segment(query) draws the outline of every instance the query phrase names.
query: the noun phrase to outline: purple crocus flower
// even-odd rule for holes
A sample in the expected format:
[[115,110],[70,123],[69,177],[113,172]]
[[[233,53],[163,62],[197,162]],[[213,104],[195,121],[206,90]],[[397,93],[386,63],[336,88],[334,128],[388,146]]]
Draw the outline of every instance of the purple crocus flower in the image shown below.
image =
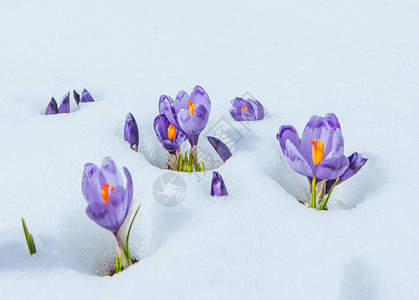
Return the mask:
[[58,109],[56,100],[52,97],[45,111],[45,115],[53,114],[57,114],[58,113]]
[[127,181],[125,188],[119,171],[111,158],[105,157],[103,160],[100,168],[91,163],[86,164],[82,178],[82,189],[84,197],[88,204],[86,211],[87,215],[100,226],[112,232],[115,236],[121,249],[125,249],[125,238],[118,232],[125,227],[124,223],[128,216],[131,208],[133,195],[133,184],[131,175],[127,168],[123,168]]
[[170,123],[167,117],[163,114],[159,114],[154,121],[154,129],[158,139],[166,150],[171,154],[175,154],[177,150],[180,146],[186,139],[186,135],[182,131],[178,129]]
[[218,172],[214,171],[213,174],[211,190],[211,196],[228,196],[228,193],[224,182],[222,177]]
[[138,151],[139,139],[139,132],[138,127],[136,121],[134,117],[131,113],[128,113],[126,117],[124,129],[124,139],[129,142],[131,147],[133,150]]
[[94,102],[94,100],[92,96],[90,94],[86,89],[83,89],[81,93],[80,100],[81,103],[86,102]]
[[326,194],[339,176],[338,185],[358,172],[367,160],[363,158],[357,153],[352,154],[348,159],[344,154],[344,144],[340,126],[338,119],[332,112],[323,117],[317,116],[312,116],[305,128],[300,139],[296,130],[293,126],[287,125],[281,127],[277,136],[282,150],[287,159],[289,164],[293,170],[302,175],[307,176],[310,182],[316,176],[316,182],[326,180],[327,187]]
[[224,162],[225,162],[233,155],[228,147],[228,146],[219,139],[211,136],[207,136],[208,139],[211,144],[215,150],[219,155],[223,161]]
[[70,105],[69,98],[70,92],[66,93],[68,94],[65,94],[60,105],[58,109],[58,113],[70,113]]
[[192,147],[198,144],[199,135],[205,127],[208,121],[211,108],[211,102],[209,97],[203,88],[197,85],[192,92],[190,96],[183,90],[178,93],[174,101],[169,96],[163,95],[160,97],[159,104],[159,112],[165,114],[169,122],[177,129],[183,131],[186,135]]
[[73,96],[77,105],[78,106],[79,106],[80,100],[80,95],[75,91],[77,90],[73,90]]
[[236,99],[231,100],[232,106],[233,104],[233,109],[230,113],[235,121],[254,121],[261,120],[265,117],[263,105],[259,101],[250,99],[245,100],[239,97],[234,98]]

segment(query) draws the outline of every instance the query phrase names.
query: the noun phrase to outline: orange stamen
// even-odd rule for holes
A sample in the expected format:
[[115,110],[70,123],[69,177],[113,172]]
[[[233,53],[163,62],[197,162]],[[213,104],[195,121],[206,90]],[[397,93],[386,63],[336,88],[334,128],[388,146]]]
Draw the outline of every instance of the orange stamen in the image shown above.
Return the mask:
[[170,140],[174,140],[176,135],[176,131],[175,127],[171,124],[170,124],[167,131],[169,141]]
[[109,188],[111,189],[111,192],[113,192],[114,188],[113,186],[108,184],[109,183],[103,183],[103,187],[101,191],[101,195],[103,199],[105,205],[106,205],[108,201],[110,196],[108,192]]
[[194,112],[195,106],[192,101],[193,100],[188,100],[189,106],[189,111],[193,116]]
[[246,106],[242,106],[241,111],[242,112],[246,109],[248,109],[248,107]]
[[312,150],[313,163],[315,166],[323,160],[324,152],[324,144],[320,139],[315,140],[317,139],[311,141],[312,145],[313,145]]

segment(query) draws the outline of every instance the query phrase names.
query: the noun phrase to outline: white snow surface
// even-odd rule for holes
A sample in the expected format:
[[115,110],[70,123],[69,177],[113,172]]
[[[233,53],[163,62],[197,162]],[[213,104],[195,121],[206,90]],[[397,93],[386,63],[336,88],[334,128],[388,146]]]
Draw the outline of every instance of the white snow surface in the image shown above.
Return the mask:
[[[418,299],[419,265],[418,130],[419,60],[419,1],[372,0],[222,1],[12,1],[0,0],[0,178],[1,194],[0,217],[0,299]],[[212,173],[209,169],[199,177],[193,174],[179,174],[187,183],[187,196],[180,205],[170,208],[160,205],[153,198],[153,184],[164,173],[166,153],[154,134],[152,123],[157,113],[160,94],[175,96],[180,89],[191,91],[197,83],[207,91],[212,101],[210,120],[200,139],[200,149],[212,150],[205,136],[206,131],[221,124],[239,138],[232,149],[233,155],[224,165],[214,165],[224,179],[230,196],[221,198],[209,196]],[[332,111],[339,117],[345,141],[345,155],[357,151],[370,159],[359,173],[335,189],[330,201],[330,210],[322,212],[307,208],[297,201],[307,199],[309,192],[308,180],[290,170],[275,135],[281,125],[293,124],[300,133],[312,115],[323,115]],[[134,206],[143,205],[133,226],[130,246],[139,262],[115,276],[103,276],[114,264],[116,243],[112,234],[89,219],[85,212],[87,205],[81,191],[81,177],[85,163],[100,164],[104,156],[112,156],[120,169],[126,165],[134,179]],[[267,115],[265,120],[250,124],[233,122],[229,114],[230,100],[249,93],[264,105]],[[76,106],[71,97],[72,113],[49,116],[42,115],[52,95],[60,102],[65,92],[87,88],[97,102]],[[140,133],[140,148],[138,153],[131,150],[123,138],[124,118],[129,111],[136,117]],[[22,216],[34,238],[38,253],[29,257],[21,223]]]

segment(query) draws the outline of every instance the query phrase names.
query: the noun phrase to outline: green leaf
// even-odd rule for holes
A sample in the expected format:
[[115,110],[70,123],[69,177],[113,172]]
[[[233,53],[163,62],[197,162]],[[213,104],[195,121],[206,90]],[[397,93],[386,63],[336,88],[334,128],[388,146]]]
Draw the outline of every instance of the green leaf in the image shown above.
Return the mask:
[[201,172],[201,170],[199,162],[197,162],[195,166],[195,168],[197,172]]
[[36,249],[34,241],[32,236],[28,231],[24,220],[22,217],[22,224],[24,232],[25,237],[29,251],[31,255],[36,253]]
[[322,206],[321,204],[320,210],[324,210],[330,197],[331,193],[332,193],[334,188],[337,184],[339,179],[339,177],[338,177],[332,186],[328,194],[327,193],[327,197],[323,200]]
[[[130,255],[129,250],[129,238],[131,229],[134,221],[140,208],[141,208],[141,204],[140,204],[137,209],[132,220],[130,225],[129,228],[127,235],[126,242],[126,250],[125,252],[127,256],[129,265],[131,265],[132,264]],[[121,262],[122,260],[122,255],[121,257]]]
[[202,161],[202,170],[201,168],[202,172],[205,171],[204,161]]
[[183,163],[182,154],[181,152],[178,160],[178,170],[179,172],[183,171]]

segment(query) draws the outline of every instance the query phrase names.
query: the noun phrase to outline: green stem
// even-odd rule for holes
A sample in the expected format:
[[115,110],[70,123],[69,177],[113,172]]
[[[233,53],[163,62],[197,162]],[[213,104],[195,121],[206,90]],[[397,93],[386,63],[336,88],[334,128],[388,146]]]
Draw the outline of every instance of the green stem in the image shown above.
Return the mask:
[[331,193],[332,193],[335,186],[336,186],[339,179],[339,177],[338,177],[332,186],[327,196],[324,200],[320,208],[320,210],[324,210],[330,197]]
[[134,221],[140,208],[141,208],[141,204],[140,204],[137,209],[132,220],[128,230],[126,241],[126,248],[125,252],[127,256],[129,265],[133,264],[132,263],[129,251],[129,238],[131,229]]
[[316,178],[314,175],[312,182],[312,192],[311,207],[315,209],[316,209]]

